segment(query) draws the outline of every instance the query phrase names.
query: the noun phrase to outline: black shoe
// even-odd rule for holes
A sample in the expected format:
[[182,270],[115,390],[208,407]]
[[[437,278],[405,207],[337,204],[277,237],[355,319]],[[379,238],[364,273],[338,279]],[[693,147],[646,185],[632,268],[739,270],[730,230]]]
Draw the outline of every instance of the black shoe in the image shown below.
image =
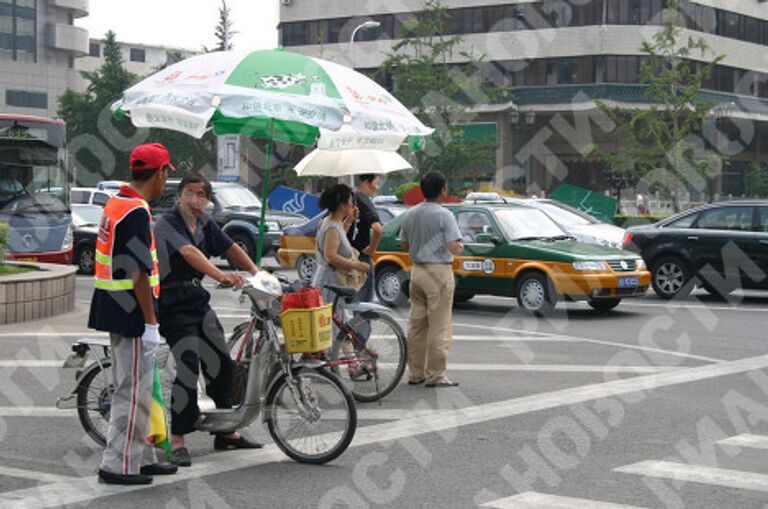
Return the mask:
[[255,442],[247,439],[242,435],[237,439],[226,438],[224,435],[216,435],[214,442],[214,449],[217,450],[251,449],[259,449],[263,447],[262,443]]
[[128,475],[116,474],[99,468],[98,473],[98,479],[105,484],[126,485],[144,485],[152,483],[153,478],[149,475],[141,474]]
[[446,378],[439,382],[433,383],[428,383],[424,385],[427,387],[436,388],[451,387],[455,387],[459,386],[459,383],[450,381]]
[[180,447],[172,451],[170,458],[171,463],[183,467],[187,467],[191,466],[191,459],[190,455],[188,451],[185,447]]
[[157,463],[148,465],[141,467],[140,472],[141,474],[153,476],[156,475],[171,475],[177,473],[178,469],[178,465],[171,463]]
[[425,379],[421,378],[423,379],[415,380],[409,380],[408,383],[410,385],[417,385],[421,384],[425,382]]

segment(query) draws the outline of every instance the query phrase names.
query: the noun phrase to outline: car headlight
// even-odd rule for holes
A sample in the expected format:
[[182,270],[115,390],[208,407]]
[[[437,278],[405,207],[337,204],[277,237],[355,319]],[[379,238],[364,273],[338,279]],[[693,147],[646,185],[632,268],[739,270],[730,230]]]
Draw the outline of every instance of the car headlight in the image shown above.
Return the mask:
[[636,265],[637,270],[642,270],[646,268],[646,264],[643,258],[637,260],[637,267]]
[[602,271],[606,270],[606,264],[601,261],[576,261],[572,263],[574,270],[581,271]]
[[73,239],[74,241],[73,233],[73,229],[72,224],[69,224],[66,231],[62,244],[61,251],[67,251],[71,249],[73,245]]

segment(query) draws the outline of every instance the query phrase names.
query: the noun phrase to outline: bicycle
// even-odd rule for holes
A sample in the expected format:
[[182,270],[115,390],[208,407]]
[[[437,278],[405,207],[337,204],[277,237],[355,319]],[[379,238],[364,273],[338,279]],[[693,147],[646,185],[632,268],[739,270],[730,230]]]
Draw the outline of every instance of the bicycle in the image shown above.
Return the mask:
[[[274,321],[276,317],[272,310],[286,288],[285,282],[263,271],[248,279],[248,283],[242,290],[242,297],[251,299],[251,322],[257,325],[243,345],[241,362],[246,366],[247,379],[243,400],[234,408],[201,412],[201,418],[195,425],[196,430],[220,433],[242,428],[254,422],[260,415],[275,443],[288,456],[301,463],[321,464],[335,459],[347,449],[356,431],[357,415],[354,400],[349,390],[329,368],[329,363],[315,360],[295,360],[281,344]],[[96,378],[105,379],[110,365],[108,340],[84,340],[73,345],[74,357],[80,356],[84,359],[86,353],[100,347],[104,348],[104,356],[77,374],[76,387],[68,398],[60,398],[57,407],[64,408],[63,403],[76,396],[78,413],[86,433],[98,443],[105,444],[101,429],[108,422],[111,403],[111,389],[108,382],[92,388]]]
[[[305,355],[304,359],[324,363],[347,384],[355,400],[362,402],[370,402],[380,400],[395,389],[404,373],[407,356],[407,345],[405,333],[386,307],[371,303],[356,303],[352,301],[356,293],[356,289],[331,285],[325,286],[335,294],[333,305],[333,321],[339,331],[329,351]],[[228,341],[228,347],[234,360],[238,361],[242,338],[257,328],[254,317],[236,326],[232,335]],[[346,302],[345,310],[354,314],[349,321],[344,319],[343,312],[338,305],[341,298]],[[348,378],[341,376],[340,371],[345,365],[351,373]]]

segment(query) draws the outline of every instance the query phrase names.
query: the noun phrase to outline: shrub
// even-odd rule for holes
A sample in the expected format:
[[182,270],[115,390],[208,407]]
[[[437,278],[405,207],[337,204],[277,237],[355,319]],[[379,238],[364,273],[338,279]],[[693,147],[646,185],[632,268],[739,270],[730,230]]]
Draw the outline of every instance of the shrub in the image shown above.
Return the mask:
[[10,227],[8,223],[0,223],[0,265],[3,265],[5,262],[5,258],[7,251],[8,236]]

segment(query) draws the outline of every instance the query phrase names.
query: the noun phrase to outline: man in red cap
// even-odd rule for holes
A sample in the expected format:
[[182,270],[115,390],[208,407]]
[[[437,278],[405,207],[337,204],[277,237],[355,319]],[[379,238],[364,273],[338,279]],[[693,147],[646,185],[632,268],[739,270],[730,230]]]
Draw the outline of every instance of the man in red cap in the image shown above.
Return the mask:
[[156,314],[159,285],[158,265],[148,200],[163,195],[169,169],[174,170],[167,149],[157,142],[135,147],[130,156],[131,183],[123,186],[105,205],[97,238],[95,262],[95,289],[90,307],[89,328],[110,333],[114,386],[106,446],[98,474],[100,481],[111,484],[150,484],[154,475],[174,474],[177,470],[176,465],[158,462],[153,446],[147,440],[153,385],[152,361],[160,342]]

